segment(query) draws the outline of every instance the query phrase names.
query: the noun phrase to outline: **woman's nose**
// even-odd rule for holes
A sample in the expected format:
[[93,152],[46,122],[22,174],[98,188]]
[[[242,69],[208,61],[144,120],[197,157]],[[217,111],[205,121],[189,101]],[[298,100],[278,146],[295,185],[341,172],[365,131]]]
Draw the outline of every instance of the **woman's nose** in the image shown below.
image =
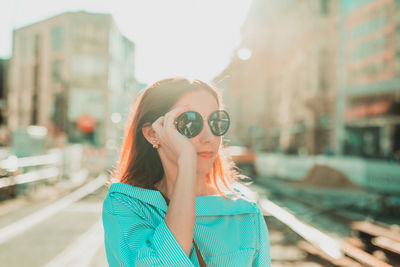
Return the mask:
[[210,127],[209,127],[208,123],[204,123],[203,126],[203,127],[199,135],[199,138],[201,142],[204,142],[211,141],[214,136],[211,131]]

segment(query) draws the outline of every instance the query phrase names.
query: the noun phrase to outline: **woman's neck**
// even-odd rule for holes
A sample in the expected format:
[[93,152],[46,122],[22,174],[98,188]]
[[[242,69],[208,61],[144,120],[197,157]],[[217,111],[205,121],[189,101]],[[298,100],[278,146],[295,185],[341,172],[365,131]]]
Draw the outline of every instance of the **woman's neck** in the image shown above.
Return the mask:
[[[197,176],[196,187],[196,196],[216,195],[218,192],[215,187],[206,183],[206,177],[205,175],[203,176]],[[159,191],[170,199],[173,192],[174,184],[172,183],[176,181],[171,181],[171,179],[167,179],[165,175],[163,177],[155,186]]]

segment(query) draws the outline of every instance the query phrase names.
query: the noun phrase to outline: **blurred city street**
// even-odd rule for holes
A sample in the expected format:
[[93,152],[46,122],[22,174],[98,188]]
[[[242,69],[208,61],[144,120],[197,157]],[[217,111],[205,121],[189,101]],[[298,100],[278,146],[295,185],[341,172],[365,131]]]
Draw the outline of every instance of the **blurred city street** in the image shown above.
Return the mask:
[[0,265],[8,267],[63,266],[107,266],[101,217],[102,203],[107,193],[106,183],[117,168],[124,138],[130,134],[129,123],[137,101],[148,86],[161,79],[175,77],[204,80],[217,88],[222,97],[221,109],[230,115],[219,154],[236,165],[243,182],[254,181],[248,186],[255,192],[270,232],[272,267],[301,266],[400,266],[400,0],[326,0],[158,1],[82,1],[19,0],[0,3],[0,157]]
[[[101,186],[81,199],[64,207],[57,207],[53,206],[62,198],[70,196],[71,192],[61,191],[51,187],[44,187],[26,198],[20,197],[14,200],[6,201],[0,205],[0,231],[2,235],[0,242],[0,260],[8,266],[108,266],[105,257],[103,230],[101,219],[102,202],[106,193],[105,187]],[[15,235],[9,237],[4,234],[15,233]],[[105,179],[100,179],[103,184]],[[55,214],[51,211],[56,209]]]

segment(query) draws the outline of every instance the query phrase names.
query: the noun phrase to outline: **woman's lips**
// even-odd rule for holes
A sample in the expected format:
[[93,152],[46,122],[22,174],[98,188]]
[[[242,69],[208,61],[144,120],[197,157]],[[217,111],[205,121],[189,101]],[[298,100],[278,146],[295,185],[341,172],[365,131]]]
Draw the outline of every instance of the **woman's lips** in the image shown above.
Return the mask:
[[197,153],[199,157],[208,158],[212,158],[214,153],[212,152],[199,152]]

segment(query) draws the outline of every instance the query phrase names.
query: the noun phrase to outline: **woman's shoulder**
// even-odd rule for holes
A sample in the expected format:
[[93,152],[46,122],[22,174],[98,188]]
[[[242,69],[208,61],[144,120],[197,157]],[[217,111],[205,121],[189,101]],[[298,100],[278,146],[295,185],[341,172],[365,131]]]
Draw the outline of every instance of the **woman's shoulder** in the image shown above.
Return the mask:
[[159,192],[160,191],[134,186],[126,183],[118,182],[114,182],[109,186],[108,195],[111,196],[124,196],[128,198],[140,198],[153,197],[156,193],[158,196]]
[[104,205],[109,204],[109,206],[114,206],[116,205],[121,206],[125,206],[132,210],[142,210],[146,206],[150,205],[162,209],[166,209],[167,207],[164,200],[161,195],[159,191],[133,186],[129,184],[119,182],[115,182],[110,185],[107,195],[104,201]]
[[236,193],[238,197],[239,198],[243,200],[253,204],[257,202],[258,200],[258,193],[252,190],[252,189],[245,185],[237,182],[237,183],[234,184],[233,189]]
[[258,192],[253,190],[249,187],[240,183],[236,183],[234,188],[237,193],[238,193],[240,201],[245,202],[253,208],[255,212],[259,214],[259,215],[263,213],[259,205],[259,194]]
[[238,189],[241,187],[234,189],[234,186],[231,190],[225,191],[221,194],[206,196],[200,196],[196,197],[196,216],[229,216],[236,215],[253,214],[257,213],[257,207],[256,200],[252,198],[253,197],[243,190]]
[[118,213],[124,210],[133,210],[137,205],[137,201],[133,198],[128,195],[125,191],[119,189],[123,189],[124,186],[118,186],[114,183],[110,185],[108,192],[103,202],[103,210],[110,213]]

